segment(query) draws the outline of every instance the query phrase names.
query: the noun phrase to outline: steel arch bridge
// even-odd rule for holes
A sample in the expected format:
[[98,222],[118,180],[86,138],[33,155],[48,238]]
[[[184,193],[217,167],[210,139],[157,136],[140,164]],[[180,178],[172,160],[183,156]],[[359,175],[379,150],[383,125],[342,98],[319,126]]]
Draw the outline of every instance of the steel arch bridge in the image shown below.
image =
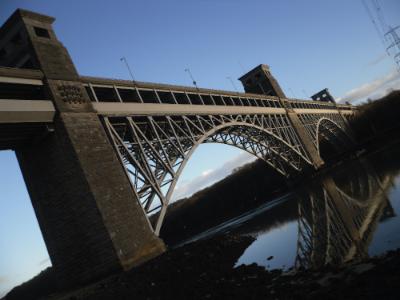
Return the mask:
[[[327,141],[341,150],[348,148],[353,143],[346,120],[354,115],[354,108],[349,106],[250,94],[242,94],[211,90],[155,84],[142,83],[86,77],[81,77],[83,84],[83,90],[77,92],[73,86],[61,87],[62,91],[70,89],[76,93],[88,93],[96,116],[100,121],[123,166],[130,181],[134,194],[147,214],[159,213],[158,222],[151,225],[155,232],[159,233],[165,213],[176,183],[185,165],[197,147],[203,143],[219,143],[234,146],[254,155],[263,160],[280,174],[288,178],[293,177],[309,169],[320,167],[323,163],[320,153],[320,140]],[[0,100],[0,149],[19,149],[53,132],[52,125],[57,113],[51,101],[44,98],[31,100],[13,99],[20,96],[9,91],[9,99]],[[0,84],[10,85],[10,91],[15,85],[19,89],[33,89],[42,90],[45,86],[41,72],[0,68]],[[132,102],[132,95],[125,96],[132,92],[137,98],[137,102]],[[149,86],[154,87],[149,93]],[[193,99],[199,99],[198,104]]]
[[[165,251],[165,245],[158,236],[173,189],[186,163],[200,143],[221,143],[238,147],[260,158],[282,175],[292,177],[312,169],[319,169],[324,163],[320,153],[320,141],[324,140],[337,145],[348,146],[351,142],[347,120],[355,114],[357,109],[353,106],[329,102],[288,99],[266,65],[260,65],[240,78],[244,86],[245,93],[83,76],[79,75],[67,50],[57,37],[52,26],[55,18],[24,10],[16,10],[0,29],[0,150],[15,150],[53,266],[65,283],[86,282],[119,269],[129,269]],[[155,225],[151,223],[147,214],[159,212]]]
[[[241,149],[261,159],[283,176],[292,177],[308,168],[313,168],[313,161],[308,153],[285,111],[283,113],[214,115],[190,114],[147,116],[133,114],[126,116],[103,116],[104,124],[125,168],[132,183],[134,190],[144,209],[147,214],[159,213],[157,222],[155,226],[155,233],[159,233],[165,213],[176,183],[185,165],[197,147],[203,143],[218,143],[230,145]],[[350,143],[351,139],[347,137],[345,120],[338,113],[327,113],[320,115],[303,115],[308,119],[307,130],[312,133],[313,143],[318,150],[320,138],[326,138],[333,143],[340,143],[341,136],[346,135],[346,144]]]

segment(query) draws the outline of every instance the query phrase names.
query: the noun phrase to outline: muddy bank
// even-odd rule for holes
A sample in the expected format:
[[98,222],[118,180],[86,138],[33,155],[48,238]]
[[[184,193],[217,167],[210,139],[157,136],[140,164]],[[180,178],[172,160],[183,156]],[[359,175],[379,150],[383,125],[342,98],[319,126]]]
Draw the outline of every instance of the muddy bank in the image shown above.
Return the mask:
[[[362,262],[352,262],[340,267],[334,267],[328,266],[318,270],[293,270],[283,273],[279,270],[268,271],[256,265],[241,266],[233,268],[234,264],[248,246],[254,241],[252,237],[226,235],[193,243],[169,252],[129,272],[118,274],[94,284],[73,292],[57,294],[43,299],[59,300],[98,299],[324,299],[397,299],[400,291],[400,250],[388,252],[385,256],[370,258]],[[26,297],[6,299],[31,299]],[[274,259],[270,257],[265,259]]]

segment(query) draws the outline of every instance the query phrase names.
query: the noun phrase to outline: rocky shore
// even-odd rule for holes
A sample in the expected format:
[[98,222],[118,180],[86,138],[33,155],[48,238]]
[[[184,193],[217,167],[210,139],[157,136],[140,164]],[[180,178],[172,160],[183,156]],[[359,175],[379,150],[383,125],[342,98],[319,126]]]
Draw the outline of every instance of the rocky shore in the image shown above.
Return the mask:
[[104,299],[362,299],[398,299],[400,290],[400,250],[392,251],[380,257],[369,258],[363,261],[351,262],[339,267],[328,266],[318,270],[296,270],[292,269],[284,273],[280,270],[266,270],[262,267],[255,265],[243,265],[233,268],[236,262],[246,248],[253,242],[253,238],[248,236],[242,236],[224,235],[186,245],[168,252],[145,264],[128,272],[117,274],[94,284],[69,292],[61,292],[51,295],[45,294],[32,298],[27,294],[23,295],[11,292],[6,299],[49,299],[53,300]]

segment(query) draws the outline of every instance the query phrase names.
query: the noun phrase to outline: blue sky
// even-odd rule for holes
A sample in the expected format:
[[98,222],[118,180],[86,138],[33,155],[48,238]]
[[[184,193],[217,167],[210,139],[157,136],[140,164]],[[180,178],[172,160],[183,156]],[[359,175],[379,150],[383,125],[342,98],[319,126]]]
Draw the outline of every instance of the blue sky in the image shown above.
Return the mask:
[[[333,96],[346,100],[362,100],[371,95],[379,95],[388,88],[399,87],[400,81],[392,59],[386,56],[384,49],[361,2],[344,0],[332,1],[311,0],[307,1],[190,0],[182,1],[82,1],[0,0],[0,23],[4,22],[18,6],[56,17],[54,27],[57,35],[69,51],[80,74],[105,77],[129,79],[128,71],[119,58],[126,56],[137,80],[189,85],[191,81],[184,69],[189,67],[200,87],[233,90],[232,86],[227,77],[238,78],[246,71],[261,63],[269,64],[275,76],[288,96],[302,98],[328,86]],[[28,279],[48,265],[47,254],[16,160],[12,152],[2,151],[0,155],[0,295],[16,284]],[[225,176],[235,164],[247,161],[239,150],[219,145],[206,145],[199,148],[185,170],[178,185],[179,189],[193,190]],[[390,24],[398,26],[400,10],[400,0],[381,1],[385,17]],[[235,80],[235,85],[242,91],[241,83]]]

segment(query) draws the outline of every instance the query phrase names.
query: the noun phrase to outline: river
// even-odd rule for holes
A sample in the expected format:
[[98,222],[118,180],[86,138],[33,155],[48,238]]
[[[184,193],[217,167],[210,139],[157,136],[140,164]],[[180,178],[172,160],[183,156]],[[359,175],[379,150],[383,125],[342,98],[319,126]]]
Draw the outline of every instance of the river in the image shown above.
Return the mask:
[[317,268],[327,264],[338,265],[351,260],[361,260],[367,257],[380,255],[389,250],[400,248],[400,158],[400,143],[395,143],[378,151],[349,160],[316,176],[285,194],[273,199],[267,197],[264,204],[247,212],[213,227],[178,244],[177,246],[219,234],[249,235],[255,238],[254,242],[247,248],[237,262],[236,266],[255,263],[268,269],[290,269],[294,267]]

